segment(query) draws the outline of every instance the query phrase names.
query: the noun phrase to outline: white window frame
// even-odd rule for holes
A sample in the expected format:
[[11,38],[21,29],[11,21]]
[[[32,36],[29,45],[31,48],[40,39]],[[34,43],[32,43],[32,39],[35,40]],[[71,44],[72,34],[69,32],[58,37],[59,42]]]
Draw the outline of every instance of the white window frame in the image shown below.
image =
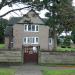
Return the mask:
[[[39,44],[39,37],[25,37],[23,39],[23,44]],[[33,39],[34,38],[34,43],[28,43],[28,39],[31,38]],[[38,38],[38,42],[36,42],[36,38]],[[24,39],[26,38],[26,42],[24,42]]]
[[49,38],[49,45],[52,45],[53,41],[52,43],[53,39],[51,38]]
[[[35,31],[32,31],[32,24],[31,27],[31,31],[28,30],[28,25],[27,24],[24,24],[24,31],[27,32],[39,32],[39,25],[34,25],[35,27]],[[27,25],[27,29],[25,31],[25,26]],[[36,31],[36,27],[38,26],[38,31]]]

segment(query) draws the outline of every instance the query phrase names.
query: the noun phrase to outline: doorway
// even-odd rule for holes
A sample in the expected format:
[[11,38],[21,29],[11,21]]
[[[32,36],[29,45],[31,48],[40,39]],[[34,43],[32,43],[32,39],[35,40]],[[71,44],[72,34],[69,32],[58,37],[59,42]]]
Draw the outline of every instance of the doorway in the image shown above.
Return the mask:
[[38,49],[41,47],[37,46],[23,46],[24,52],[24,63],[38,63]]

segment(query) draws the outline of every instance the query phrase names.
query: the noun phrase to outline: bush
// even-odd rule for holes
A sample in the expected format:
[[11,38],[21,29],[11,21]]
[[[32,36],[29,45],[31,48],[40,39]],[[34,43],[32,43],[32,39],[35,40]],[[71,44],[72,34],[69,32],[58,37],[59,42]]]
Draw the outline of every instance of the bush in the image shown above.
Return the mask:
[[61,48],[66,48],[66,46],[65,45],[61,45]]
[[66,36],[64,40],[64,43],[66,47],[70,47],[70,37],[68,36]]
[[71,48],[71,46],[68,46],[68,48]]

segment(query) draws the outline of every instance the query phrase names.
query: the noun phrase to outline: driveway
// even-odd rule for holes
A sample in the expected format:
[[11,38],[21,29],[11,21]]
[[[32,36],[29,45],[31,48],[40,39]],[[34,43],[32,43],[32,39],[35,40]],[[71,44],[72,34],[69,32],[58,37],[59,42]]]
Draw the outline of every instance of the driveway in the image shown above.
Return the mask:
[[10,68],[12,68],[16,70],[16,71],[15,75],[42,75],[41,70],[48,69],[52,70],[56,69],[60,70],[67,69],[71,70],[69,69],[75,69],[75,67],[52,67],[42,66],[34,64],[22,64],[24,65],[16,66],[10,66]]

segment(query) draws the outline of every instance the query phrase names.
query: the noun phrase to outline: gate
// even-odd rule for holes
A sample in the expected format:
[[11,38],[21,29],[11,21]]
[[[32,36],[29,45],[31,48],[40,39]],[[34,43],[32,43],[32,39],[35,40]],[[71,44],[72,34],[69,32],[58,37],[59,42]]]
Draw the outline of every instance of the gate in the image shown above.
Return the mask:
[[24,62],[27,63],[31,63],[29,62],[36,63],[38,62],[38,49],[41,47],[37,46],[23,46],[24,52]]

